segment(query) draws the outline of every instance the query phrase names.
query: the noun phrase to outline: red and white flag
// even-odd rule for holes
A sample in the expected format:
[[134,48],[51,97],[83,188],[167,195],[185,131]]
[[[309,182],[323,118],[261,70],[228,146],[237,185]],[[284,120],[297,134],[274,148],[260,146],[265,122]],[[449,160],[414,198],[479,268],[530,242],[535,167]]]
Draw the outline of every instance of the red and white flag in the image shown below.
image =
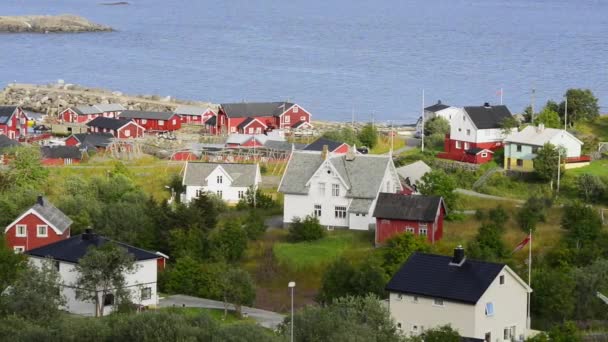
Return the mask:
[[514,253],[524,248],[531,240],[531,236],[530,234],[526,236],[526,238],[521,241],[515,248],[513,252]]

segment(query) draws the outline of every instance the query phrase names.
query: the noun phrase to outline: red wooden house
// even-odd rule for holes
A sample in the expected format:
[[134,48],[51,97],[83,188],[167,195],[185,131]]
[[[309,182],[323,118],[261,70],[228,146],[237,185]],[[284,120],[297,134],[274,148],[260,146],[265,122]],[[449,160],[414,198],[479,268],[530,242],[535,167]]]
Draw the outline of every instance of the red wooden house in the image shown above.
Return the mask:
[[40,150],[42,159],[41,158],[41,163],[48,166],[71,165],[80,163],[82,159],[82,152],[78,147],[74,146],[42,146]]
[[71,135],[65,139],[65,146],[77,146],[82,150],[103,152],[110,147],[113,143],[114,134],[109,133],[79,133]]
[[[294,103],[284,102],[244,103],[231,103],[221,104],[218,113],[216,122],[218,133],[235,133],[239,132],[239,126],[246,121],[250,122],[254,119],[266,126],[266,130],[281,129],[290,129],[294,126],[300,127],[302,121],[310,124],[311,114],[300,106]],[[248,128],[244,133],[249,133]],[[259,132],[264,134],[264,131]]]
[[22,136],[26,135],[27,123],[27,119],[23,111],[20,107],[16,106],[0,106],[0,134],[5,135],[10,139],[15,140],[19,139]]
[[182,123],[181,119],[177,114],[170,112],[162,112],[142,111],[126,110],[121,113],[119,117],[121,119],[131,119],[141,126],[147,131],[154,132],[159,132],[174,131],[180,129]]
[[86,123],[98,117],[115,118],[123,111],[126,109],[121,104],[97,104],[90,106],[83,106],[69,107],[60,113],[60,117],[63,122],[76,123]]
[[303,150],[308,151],[323,151],[324,146],[328,146],[328,152],[336,154],[346,154],[350,148],[348,144],[331,140],[321,137],[316,140],[305,147]]
[[238,133],[243,134],[261,134],[265,132],[269,127],[258,119],[249,117],[240,123],[237,127]]
[[70,227],[73,221],[62,212],[51,204],[46,198],[39,196],[35,205],[27,210],[5,228],[4,233],[7,243],[15,252],[22,252],[50,244],[70,237]]
[[110,133],[116,138],[124,139],[131,138],[138,138],[143,136],[146,129],[132,120],[127,120],[99,117],[98,117],[86,124],[89,128],[89,133]]
[[448,212],[442,197],[435,196],[409,195],[390,193],[380,193],[378,197],[374,213],[376,220],[375,243],[378,245],[383,243],[388,239],[400,233],[410,233],[421,236],[425,236],[430,243],[434,243],[442,238],[444,217]]
[[216,116],[218,114],[210,108],[206,108],[202,107],[187,105],[180,105],[175,109],[174,113],[180,117],[182,124],[193,124],[202,125],[212,117]]

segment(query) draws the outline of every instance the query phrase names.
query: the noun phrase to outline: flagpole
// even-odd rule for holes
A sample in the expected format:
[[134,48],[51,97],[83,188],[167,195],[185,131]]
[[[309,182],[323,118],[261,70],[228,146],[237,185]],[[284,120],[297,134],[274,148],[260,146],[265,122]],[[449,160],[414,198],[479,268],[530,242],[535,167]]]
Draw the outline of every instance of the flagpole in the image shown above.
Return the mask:
[[424,109],[425,95],[424,89],[422,89],[422,111],[421,109],[422,115],[422,123],[421,142],[421,151],[424,152],[424,148],[425,128],[425,113]]
[[[529,243],[529,250],[528,269],[528,285],[531,289],[531,275],[532,253],[532,231],[530,228],[529,234],[530,238]],[[530,293],[528,290],[527,297],[527,325],[528,329],[531,329],[531,306]]]
[[501,88],[500,91],[500,104],[503,105],[503,88]]

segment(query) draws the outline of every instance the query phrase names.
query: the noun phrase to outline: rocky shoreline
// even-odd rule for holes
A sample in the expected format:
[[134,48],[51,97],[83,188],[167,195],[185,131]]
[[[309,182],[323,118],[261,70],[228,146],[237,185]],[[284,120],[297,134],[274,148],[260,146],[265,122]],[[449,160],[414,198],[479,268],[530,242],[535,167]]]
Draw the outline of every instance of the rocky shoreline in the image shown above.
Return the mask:
[[65,15],[47,16],[43,15],[25,16],[0,16],[0,33],[69,33],[92,32],[103,32],[114,31],[111,27],[94,23],[85,18],[73,15]]

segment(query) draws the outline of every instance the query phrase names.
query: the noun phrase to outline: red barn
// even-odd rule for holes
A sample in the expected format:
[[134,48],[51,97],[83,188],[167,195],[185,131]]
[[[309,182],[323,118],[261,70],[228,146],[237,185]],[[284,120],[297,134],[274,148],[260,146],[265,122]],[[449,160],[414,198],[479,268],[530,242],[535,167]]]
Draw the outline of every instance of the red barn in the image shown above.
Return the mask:
[[240,123],[237,127],[238,133],[243,134],[260,134],[266,131],[268,127],[267,125],[257,119],[249,117]]
[[147,131],[158,132],[174,131],[181,128],[181,119],[177,114],[170,112],[160,112],[142,111],[126,110],[121,113],[119,117],[121,119],[131,119],[141,126]]
[[68,165],[79,164],[82,158],[82,153],[78,147],[74,146],[44,146],[40,149],[42,158],[41,163],[48,166]]
[[211,108],[207,108],[195,106],[185,105],[180,105],[175,109],[174,113],[180,117],[182,124],[193,124],[202,125],[212,117],[218,114],[213,110]]
[[121,104],[97,104],[92,106],[83,106],[69,107],[60,113],[60,117],[63,122],[76,123],[86,123],[98,117],[116,118],[120,113],[126,109]]
[[[216,122],[218,133],[235,133],[239,132],[239,125],[248,120],[255,119],[264,125],[270,130],[275,129],[289,129],[300,122],[305,122],[310,124],[311,114],[300,106],[296,104],[287,102],[278,102],[244,103],[231,103],[221,104],[218,113]],[[264,134],[264,131],[259,132]]]
[[304,148],[305,151],[323,151],[323,147],[326,146],[328,147],[328,151],[335,154],[346,154],[350,148],[348,144],[331,140],[321,137],[316,140]]
[[438,196],[408,195],[389,193],[380,193],[375,207],[374,214],[376,221],[375,241],[376,245],[382,244],[388,239],[398,234],[406,232],[425,237],[431,244],[441,239],[443,234],[443,222],[447,211],[443,198]]
[[131,138],[138,138],[143,137],[145,130],[142,126],[131,120],[115,119],[111,118],[98,117],[86,124],[89,128],[89,133],[110,133],[116,138],[124,139]]
[[23,111],[20,107],[16,106],[0,106],[0,134],[5,135],[10,139],[15,140],[19,139],[22,136],[26,135],[27,123],[27,119]]
[[16,252],[22,252],[47,245],[70,237],[70,227],[73,221],[62,212],[51,204],[46,198],[39,196],[35,205],[30,208],[23,213],[14,221],[5,228],[4,234],[8,245]]

